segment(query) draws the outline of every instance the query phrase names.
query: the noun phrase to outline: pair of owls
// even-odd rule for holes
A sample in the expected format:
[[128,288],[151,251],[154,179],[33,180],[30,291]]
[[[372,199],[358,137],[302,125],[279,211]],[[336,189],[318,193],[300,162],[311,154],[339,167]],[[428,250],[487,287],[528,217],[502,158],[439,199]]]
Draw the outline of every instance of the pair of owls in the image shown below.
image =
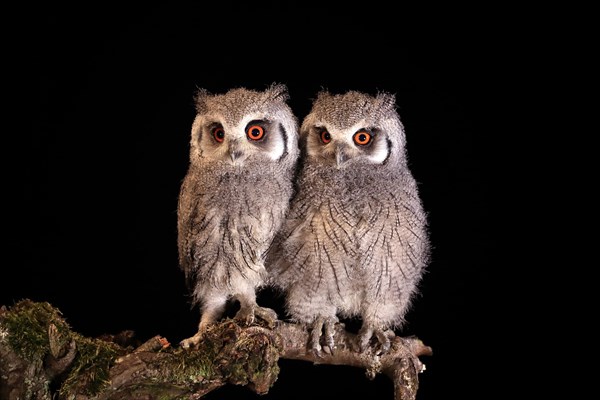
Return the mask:
[[248,325],[257,317],[272,323],[278,319],[275,312],[256,303],[257,290],[269,284],[285,295],[286,310],[292,321],[308,325],[311,332],[310,348],[314,351],[332,351],[334,347],[334,325],[341,318],[360,318],[362,324],[357,336],[357,351],[365,351],[373,339],[382,353],[389,349],[394,329],[401,327],[429,258],[427,222],[415,181],[407,165],[404,128],[396,111],[395,97],[389,93],[369,94],[353,91],[342,94],[319,93],[309,113],[300,124],[287,103],[289,97],[286,85],[274,84],[262,91],[237,88],[223,94],[211,94],[201,88],[195,98],[197,115],[192,125],[189,168],[181,186],[178,207],[178,238],[179,264],[192,288],[194,304],[200,305],[201,315],[198,332],[180,343],[185,348],[196,345],[207,328],[222,316],[228,301],[237,299],[241,307],[234,318]]

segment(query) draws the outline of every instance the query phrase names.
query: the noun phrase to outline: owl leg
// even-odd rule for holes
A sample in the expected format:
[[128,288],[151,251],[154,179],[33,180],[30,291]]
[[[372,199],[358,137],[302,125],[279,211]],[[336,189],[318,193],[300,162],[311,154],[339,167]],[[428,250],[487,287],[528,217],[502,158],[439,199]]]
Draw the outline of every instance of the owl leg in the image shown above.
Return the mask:
[[186,349],[197,346],[209,326],[213,324],[223,315],[226,305],[227,297],[219,296],[212,296],[202,304],[202,313],[197,333],[193,336],[185,339],[180,342],[180,346]]
[[269,308],[257,306],[256,297],[254,291],[250,292],[242,293],[235,296],[235,298],[240,302],[240,309],[237,313],[234,319],[243,325],[250,325],[255,322],[255,318],[259,318],[265,322],[270,328],[274,327],[278,317],[275,311]]
[[[311,329],[309,347],[314,354],[320,357],[321,355],[321,350],[329,354],[333,354],[333,350],[335,346],[334,334],[335,330],[335,324],[339,321],[337,317],[330,317],[318,316],[312,324]],[[321,345],[321,339],[324,338],[324,346]]]
[[362,353],[366,351],[373,337],[375,337],[379,345],[377,352],[379,354],[384,354],[388,352],[391,346],[391,339],[393,339],[395,335],[393,331],[389,329],[383,329],[375,327],[372,325],[364,322],[363,325],[359,331],[357,337],[357,350]]

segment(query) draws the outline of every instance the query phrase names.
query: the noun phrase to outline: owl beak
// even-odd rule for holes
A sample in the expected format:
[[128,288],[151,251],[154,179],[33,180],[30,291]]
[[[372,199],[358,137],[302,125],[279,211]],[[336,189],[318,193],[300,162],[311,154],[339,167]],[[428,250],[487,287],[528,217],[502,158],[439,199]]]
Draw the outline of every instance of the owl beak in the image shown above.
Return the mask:
[[345,148],[340,146],[336,148],[336,153],[335,151],[336,157],[336,162],[338,167],[340,167],[350,158],[345,150]]
[[242,157],[243,153],[242,151],[238,150],[231,150],[230,153],[230,157],[233,163],[234,162]]
[[232,142],[230,145],[229,153],[232,163],[240,162],[243,158],[244,153],[242,149],[240,149],[239,144],[236,142]]

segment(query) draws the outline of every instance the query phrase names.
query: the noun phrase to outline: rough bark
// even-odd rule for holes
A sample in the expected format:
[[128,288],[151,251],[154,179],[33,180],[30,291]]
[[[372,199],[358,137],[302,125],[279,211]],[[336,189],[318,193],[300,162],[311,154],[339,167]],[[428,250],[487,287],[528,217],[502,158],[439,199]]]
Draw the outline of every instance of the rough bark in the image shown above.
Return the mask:
[[110,400],[199,399],[207,393],[227,384],[243,385],[259,394],[267,393],[277,379],[279,358],[302,360],[316,364],[346,365],[365,369],[366,378],[372,379],[381,372],[393,380],[395,400],[415,400],[418,388],[418,374],[425,370],[419,357],[432,355],[431,349],[415,337],[394,337],[391,350],[380,356],[373,347],[362,354],[353,350],[354,335],[345,331],[342,325],[336,326],[334,351],[315,353],[308,350],[309,333],[305,327],[280,321],[272,328],[258,324],[247,327],[240,326],[233,320],[227,319],[212,327],[197,348],[186,350],[170,344],[166,338],[157,336],[139,345],[134,343],[134,336],[132,331],[90,339],[73,332],[65,322],[60,312],[47,303],[35,303],[25,299],[10,308],[3,306],[0,310],[0,398],[10,400],[39,400],[64,399],[87,400]]

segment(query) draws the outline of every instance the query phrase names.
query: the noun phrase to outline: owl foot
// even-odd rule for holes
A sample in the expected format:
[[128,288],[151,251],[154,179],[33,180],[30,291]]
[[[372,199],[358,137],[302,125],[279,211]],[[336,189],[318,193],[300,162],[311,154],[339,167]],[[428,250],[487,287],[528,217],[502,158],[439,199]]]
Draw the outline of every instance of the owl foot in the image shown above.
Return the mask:
[[196,347],[201,340],[203,335],[203,332],[198,331],[195,335],[189,338],[182,340],[179,344],[182,348],[187,349],[191,347]]
[[392,340],[396,334],[391,330],[376,329],[372,327],[366,326],[360,329],[357,336],[357,351],[361,353],[365,352],[369,347],[372,338],[374,337],[379,345],[375,345],[374,350],[375,354],[379,355],[387,353],[390,349]]
[[[340,321],[335,317],[325,317],[319,316],[313,323],[311,328],[309,348],[317,357],[322,357],[322,351],[333,356],[335,344],[334,336],[335,328],[335,324]],[[321,340],[323,339],[324,343],[325,344],[321,345]]]
[[198,324],[198,332],[193,336],[183,340],[178,344],[185,349],[189,349],[191,347],[197,347],[209,327],[213,325],[216,321],[211,314],[207,313],[200,319],[200,324]]
[[256,305],[249,305],[247,306],[242,306],[234,318],[240,325],[248,326],[254,323],[256,318],[258,318],[265,322],[269,328],[273,328],[278,317],[275,311],[269,308],[264,307],[260,307]]

